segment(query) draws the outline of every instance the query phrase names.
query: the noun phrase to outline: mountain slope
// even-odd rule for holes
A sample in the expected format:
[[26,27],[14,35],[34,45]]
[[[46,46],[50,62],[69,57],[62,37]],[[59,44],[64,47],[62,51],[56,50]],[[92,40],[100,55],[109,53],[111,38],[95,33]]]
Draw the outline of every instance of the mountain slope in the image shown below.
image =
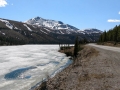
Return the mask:
[[[51,24],[48,24],[44,23],[44,25],[40,25],[40,22],[38,25],[35,23],[31,23],[31,24],[27,22],[20,22],[11,20],[3,19],[1,17],[0,22],[0,43],[1,45],[8,44],[6,45],[13,44],[49,44],[66,43],[74,43],[76,36],[79,36],[79,39],[83,39],[85,38],[89,41],[93,41],[91,42],[98,40],[99,36],[101,35],[101,31],[96,29],[94,31],[94,29],[86,31],[87,30],[82,31],[70,25],[62,23],[63,22],[51,20],[48,22]],[[53,29],[57,27],[59,26],[59,28],[55,29]],[[47,20],[44,20],[44,21],[48,23]],[[64,26],[64,25],[66,25],[65,29]],[[52,28],[53,25],[54,28]],[[59,22],[59,25],[58,24]],[[49,26],[46,26],[47,25]],[[58,26],[55,26],[56,25]]]
[[48,27],[55,30],[62,29],[76,30],[80,30],[75,27],[67,24],[62,23],[64,22],[52,20],[46,19],[44,19],[40,17],[36,17],[34,18],[33,18],[25,22],[25,23],[34,25],[41,26]]

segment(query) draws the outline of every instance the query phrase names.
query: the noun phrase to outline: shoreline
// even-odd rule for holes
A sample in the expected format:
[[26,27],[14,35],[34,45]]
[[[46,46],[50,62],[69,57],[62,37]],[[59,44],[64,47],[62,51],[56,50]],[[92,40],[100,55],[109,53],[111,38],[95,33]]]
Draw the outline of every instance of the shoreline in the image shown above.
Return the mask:
[[[66,57],[70,57],[69,60],[70,61],[65,64],[67,65],[62,66],[57,70],[54,72],[49,76],[47,77],[49,78],[44,79],[44,80],[39,82],[35,85],[30,88],[30,90],[41,90],[41,86],[43,88],[46,87],[46,83],[49,79],[54,78],[54,77],[65,69],[69,67],[73,62],[73,57],[71,56],[67,56],[68,55],[63,51],[65,50],[58,50],[58,52],[63,53],[66,55]],[[73,46],[69,46],[72,47],[73,50]],[[42,90],[43,90],[44,89],[42,89]]]
[[[58,52],[63,53],[66,55],[66,57],[71,57],[69,58],[71,62],[71,63],[65,65],[65,67],[61,69],[61,68],[58,70],[54,72],[53,73],[52,75],[48,76],[49,77],[44,80],[37,83],[36,85],[32,86],[30,90],[43,90],[40,88],[42,88],[46,87],[46,83],[47,83],[49,79],[53,78],[58,74],[63,71],[64,71],[64,69],[68,68],[73,62],[73,57],[71,56],[67,56],[68,55],[63,51],[65,50],[58,50]],[[70,52],[72,51],[73,54],[73,50],[74,46],[70,46],[70,50],[69,48]]]
[[[39,82],[35,85],[30,88],[30,90],[42,90],[37,88],[41,88],[41,86],[45,86],[44,85],[48,80],[49,79],[54,78],[54,77],[65,69],[69,67],[73,62],[71,62],[71,63],[67,65],[67,63],[64,67],[64,68],[61,69],[61,68],[52,73],[49,77],[48,75],[48,78],[44,79],[44,80]],[[62,65],[62,67],[63,67],[63,66]]]
[[[43,90],[40,88],[45,88],[49,86],[48,83],[49,85],[49,81],[51,84],[52,80],[53,79],[57,77],[58,76],[62,76],[59,74],[64,73],[66,73],[66,71],[70,71],[70,68],[75,68],[73,67],[81,66],[81,61],[77,62],[79,61],[77,60],[79,58],[81,58],[80,52],[84,53],[83,52],[84,48],[83,50],[79,51],[78,57],[76,57],[78,58],[76,59],[72,59],[73,63],[69,64],[69,65],[59,72],[53,77],[51,78],[52,77],[48,78],[49,79],[43,82],[37,87],[33,90]],[[59,52],[64,53],[66,53],[62,50],[59,50]],[[70,51],[72,50],[73,53],[73,46],[72,49]],[[94,49],[93,52],[94,54]],[[54,89],[49,89],[52,90]],[[65,89],[60,89],[63,90]],[[89,51],[91,50],[87,50]],[[90,47],[90,49],[91,49],[91,48]],[[96,52],[96,51],[95,50],[95,52]],[[90,52],[88,52],[88,53],[89,53]]]

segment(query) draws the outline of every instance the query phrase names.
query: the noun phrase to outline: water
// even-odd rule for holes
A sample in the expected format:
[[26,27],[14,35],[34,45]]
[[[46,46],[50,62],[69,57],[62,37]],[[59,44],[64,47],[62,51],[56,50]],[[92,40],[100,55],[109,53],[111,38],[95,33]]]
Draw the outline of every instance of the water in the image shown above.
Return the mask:
[[24,45],[20,46],[1,46],[0,49],[0,90],[29,90],[33,87],[40,83],[40,81],[41,81],[47,77],[48,75],[52,77],[58,72],[70,64],[72,62],[68,59],[70,58],[65,56],[67,55],[58,52],[59,46],[57,45]]

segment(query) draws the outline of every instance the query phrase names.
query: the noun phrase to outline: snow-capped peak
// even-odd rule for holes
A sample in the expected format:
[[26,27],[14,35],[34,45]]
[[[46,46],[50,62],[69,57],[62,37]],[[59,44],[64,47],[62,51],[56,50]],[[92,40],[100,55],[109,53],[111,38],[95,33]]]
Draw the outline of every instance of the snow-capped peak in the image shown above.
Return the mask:
[[48,19],[44,19],[40,17],[36,17],[34,18],[33,18],[25,22],[25,23],[34,25],[41,26],[48,27],[55,30],[65,29],[74,30],[79,30],[75,27],[67,24],[62,23],[64,22],[52,20]]

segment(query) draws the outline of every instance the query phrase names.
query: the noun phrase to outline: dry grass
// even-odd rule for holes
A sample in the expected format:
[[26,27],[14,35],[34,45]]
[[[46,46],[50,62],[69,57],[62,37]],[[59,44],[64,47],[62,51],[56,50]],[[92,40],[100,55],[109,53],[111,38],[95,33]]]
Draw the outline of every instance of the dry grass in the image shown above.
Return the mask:
[[120,42],[119,42],[115,44],[115,42],[105,42],[101,43],[101,45],[110,46],[116,47],[120,47]]
[[93,78],[100,79],[107,77],[106,76],[104,73],[100,74],[99,74],[94,73],[89,76]]

